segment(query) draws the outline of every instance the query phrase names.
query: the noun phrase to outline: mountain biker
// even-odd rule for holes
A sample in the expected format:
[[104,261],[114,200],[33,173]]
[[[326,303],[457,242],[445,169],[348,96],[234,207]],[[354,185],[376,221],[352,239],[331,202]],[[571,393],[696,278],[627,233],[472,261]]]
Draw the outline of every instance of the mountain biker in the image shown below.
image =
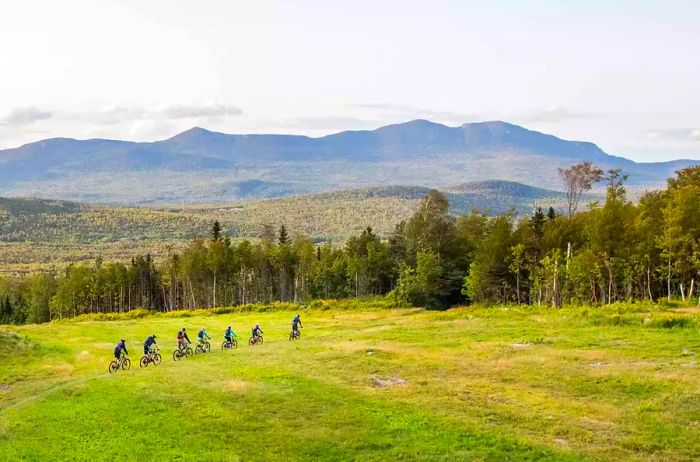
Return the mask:
[[254,328],[252,330],[252,334],[253,338],[257,340],[257,339],[263,332],[259,325],[259,323],[256,323]]
[[178,332],[177,337],[178,345],[178,349],[182,350],[186,349],[188,344],[191,343],[191,342],[186,332],[186,330],[184,327],[179,331]]
[[147,355],[152,352],[152,347],[157,344],[156,343],[156,335],[154,334],[146,338],[143,347],[144,351],[144,355]]
[[232,337],[237,337],[237,335],[233,330],[231,326],[229,325],[224,335],[225,339],[228,343],[232,343]]
[[298,330],[299,327],[303,327],[303,326],[300,319],[300,315],[297,313],[294,317],[292,321],[292,330],[295,335],[297,334]]
[[121,356],[122,352],[126,355],[128,355],[128,352],[126,348],[125,341],[126,340],[122,339],[116,344],[114,351],[114,355],[117,360],[119,360]]
[[210,337],[206,332],[205,327],[201,327],[200,331],[198,333],[198,339],[200,343],[204,343],[205,341],[205,339],[210,339]]

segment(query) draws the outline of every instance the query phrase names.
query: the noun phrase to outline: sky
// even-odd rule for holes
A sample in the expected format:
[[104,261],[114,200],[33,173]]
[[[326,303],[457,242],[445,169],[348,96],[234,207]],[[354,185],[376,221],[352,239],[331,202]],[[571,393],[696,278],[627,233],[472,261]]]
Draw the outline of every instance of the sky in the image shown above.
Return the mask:
[[700,1],[591,0],[471,1],[312,0],[254,1],[218,0],[24,0],[0,3],[0,149],[51,137],[128,139],[142,141],[164,139],[194,126],[227,133],[292,133],[318,136],[348,129],[366,129],[421,118],[453,126],[487,120],[503,120],[567,139],[593,141],[607,152],[640,161],[659,161],[680,158],[700,158]]

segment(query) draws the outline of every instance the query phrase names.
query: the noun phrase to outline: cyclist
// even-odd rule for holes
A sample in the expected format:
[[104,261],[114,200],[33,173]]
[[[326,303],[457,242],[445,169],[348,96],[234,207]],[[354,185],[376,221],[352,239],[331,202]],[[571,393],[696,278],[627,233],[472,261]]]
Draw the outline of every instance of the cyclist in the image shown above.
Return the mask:
[[298,328],[303,326],[300,319],[300,315],[297,313],[294,317],[292,321],[292,331],[295,336],[298,332]]
[[128,352],[126,348],[125,341],[126,340],[122,339],[116,344],[114,351],[114,355],[117,360],[119,360],[123,351],[124,355],[128,355]]
[[143,347],[144,351],[144,355],[148,355],[148,354],[152,353],[152,347],[157,344],[156,343],[156,335],[154,334],[146,338]]
[[183,327],[178,333],[177,335],[178,347],[179,350],[184,350],[188,347],[186,346],[191,342],[186,332],[186,329]]
[[206,339],[210,339],[210,336],[206,333],[205,328],[206,327],[201,327],[201,328],[198,334],[198,339],[199,343],[203,344],[204,343]]
[[252,330],[252,334],[253,338],[257,341],[257,339],[263,332],[259,325],[259,323],[256,323],[254,328]]
[[237,337],[237,335],[233,330],[231,326],[229,325],[224,335],[226,341],[230,344],[232,343],[232,339],[233,337]]

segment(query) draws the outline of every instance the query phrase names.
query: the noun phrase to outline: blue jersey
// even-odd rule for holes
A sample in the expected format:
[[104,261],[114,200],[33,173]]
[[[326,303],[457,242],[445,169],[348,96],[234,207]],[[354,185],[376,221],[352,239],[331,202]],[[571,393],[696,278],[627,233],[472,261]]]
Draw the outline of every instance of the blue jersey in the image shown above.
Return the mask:
[[120,342],[115,345],[114,353],[115,357],[119,357],[120,356],[122,351],[126,354],[128,355],[128,353],[124,342]]

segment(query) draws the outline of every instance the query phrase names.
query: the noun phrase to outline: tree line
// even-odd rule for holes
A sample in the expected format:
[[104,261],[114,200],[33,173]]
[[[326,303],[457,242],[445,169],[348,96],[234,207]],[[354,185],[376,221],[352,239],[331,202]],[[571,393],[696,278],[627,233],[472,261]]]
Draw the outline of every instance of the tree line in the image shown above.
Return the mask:
[[[413,216],[399,224],[385,240],[368,227],[339,246],[315,243],[307,236],[289,234],[284,224],[276,229],[266,226],[259,241],[232,242],[215,221],[208,237],[192,240],[182,252],[170,252],[165,260],[157,264],[150,255],[136,255],[127,263],[104,262],[100,257],[92,263],[70,265],[63,273],[44,272],[22,277],[0,279],[0,323],[40,322],[87,313],[122,312],[138,308],[165,311],[281,301],[302,303],[312,299],[385,296],[404,304],[441,308],[468,303],[505,303],[561,306],[565,304],[599,305],[628,300],[676,298],[686,301],[698,296],[700,273],[700,166],[680,170],[664,189],[645,193],[636,205],[627,198],[624,174],[619,170],[603,171],[587,162],[559,171],[568,196],[566,214],[536,208],[531,215],[520,217],[511,212],[492,217],[481,210],[458,216],[450,215],[448,201],[438,190],[428,193]],[[580,210],[581,195],[599,181],[606,182],[606,199]]]

